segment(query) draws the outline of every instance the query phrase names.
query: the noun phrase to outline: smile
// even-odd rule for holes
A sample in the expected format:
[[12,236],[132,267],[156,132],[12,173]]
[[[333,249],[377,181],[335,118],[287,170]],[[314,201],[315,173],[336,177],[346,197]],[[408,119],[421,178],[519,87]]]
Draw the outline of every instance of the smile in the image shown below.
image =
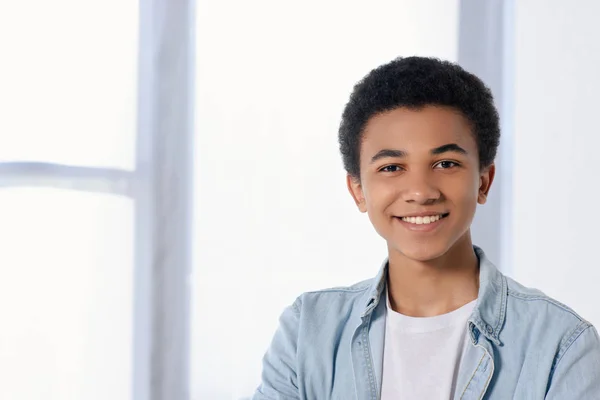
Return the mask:
[[434,223],[446,217],[449,214],[445,213],[447,214],[434,214],[426,216],[421,216],[411,217],[413,216],[405,217],[401,217],[400,219],[405,222],[412,224],[419,225],[424,225]]

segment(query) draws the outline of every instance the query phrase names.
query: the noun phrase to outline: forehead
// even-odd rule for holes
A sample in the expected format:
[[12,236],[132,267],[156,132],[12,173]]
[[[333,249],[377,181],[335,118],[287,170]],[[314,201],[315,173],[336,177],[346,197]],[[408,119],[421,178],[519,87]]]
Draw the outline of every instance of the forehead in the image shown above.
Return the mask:
[[427,106],[420,109],[399,108],[372,117],[366,125],[362,140],[361,153],[366,155],[377,152],[385,148],[405,150],[408,154],[414,153],[428,152],[432,149],[450,143],[455,143],[466,149],[471,154],[477,154],[477,147],[470,123],[460,112],[449,107]]

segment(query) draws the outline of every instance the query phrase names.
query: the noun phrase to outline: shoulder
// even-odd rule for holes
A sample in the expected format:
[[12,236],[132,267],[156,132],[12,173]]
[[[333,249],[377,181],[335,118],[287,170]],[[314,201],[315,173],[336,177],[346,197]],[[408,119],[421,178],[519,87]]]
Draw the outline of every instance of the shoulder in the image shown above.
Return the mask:
[[312,291],[305,292],[298,296],[292,307],[297,314],[301,319],[322,320],[332,323],[336,320],[347,318],[351,314],[358,311],[361,306],[364,306],[363,301],[368,295],[376,279],[367,279],[349,286],[341,286]]
[[316,296],[325,295],[325,296],[333,294],[345,293],[350,295],[364,292],[373,286],[375,279],[371,278],[356,283],[349,286],[339,286],[317,290],[315,291],[310,291],[303,293],[303,296]]
[[329,301],[337,302],[339,301],[344,302],[351,301],[357,298],[359,298],[366,294],[373,285],[375,280],[374,278],[370,279],[364,280],[349,286],[340,286],[305,292],[298,296],[296,303],[297,306],[304,305],[302,306],[324,302],[331,302]]
[[570,307],[559,301],[549,296],[539,289],[527,287],[510,278],[507,277],[508,298],[511,303],[520,310],[534,312],[542,316],[552,318],[561,319],[574,324],[584,323],[585,324],[590,324]]
[[583,332],[593,327],[591,323],[585,319],[570,307],[559,301],[547,295],[543,291],[525,286],[507,277],[508,296],[507,301],[507,324],[513,327],[508,329],[512,331],[518,330],[525,336],[539,338],[538,345],[546,344],[558,350],[557,356],[560,357]]

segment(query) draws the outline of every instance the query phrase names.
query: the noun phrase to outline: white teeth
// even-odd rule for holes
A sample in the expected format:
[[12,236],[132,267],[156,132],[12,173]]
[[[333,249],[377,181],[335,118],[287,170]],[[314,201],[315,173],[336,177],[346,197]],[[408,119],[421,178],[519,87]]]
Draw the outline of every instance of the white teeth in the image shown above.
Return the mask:
[[417,217],[403,217],[402,220],[413,224],[427,224],[435,222],[439,220],[443,216],[439,215],[431,215],[433,216]]

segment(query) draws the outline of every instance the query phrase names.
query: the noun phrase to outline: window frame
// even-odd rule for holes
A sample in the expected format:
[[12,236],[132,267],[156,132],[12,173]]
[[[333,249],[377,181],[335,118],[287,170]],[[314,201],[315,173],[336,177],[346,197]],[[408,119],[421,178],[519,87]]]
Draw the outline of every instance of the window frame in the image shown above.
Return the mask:
[[513,176],[514,164],[513,160],[514,148],[514,68],[515,40],[514,23],[515,17],[514,0],[492,0],[484,2],[461,0],[459,4],[460,10],[458,63],[462,66],[482,79],[492,91],[499,112],[502,135],[495,163],[498,171],[486,206],[478,209],[471,228],[474,241],[485,250],[489,258],[495,260],[502,271],[506,274],[512,274],[513,256],[512,242],[513,232]]

